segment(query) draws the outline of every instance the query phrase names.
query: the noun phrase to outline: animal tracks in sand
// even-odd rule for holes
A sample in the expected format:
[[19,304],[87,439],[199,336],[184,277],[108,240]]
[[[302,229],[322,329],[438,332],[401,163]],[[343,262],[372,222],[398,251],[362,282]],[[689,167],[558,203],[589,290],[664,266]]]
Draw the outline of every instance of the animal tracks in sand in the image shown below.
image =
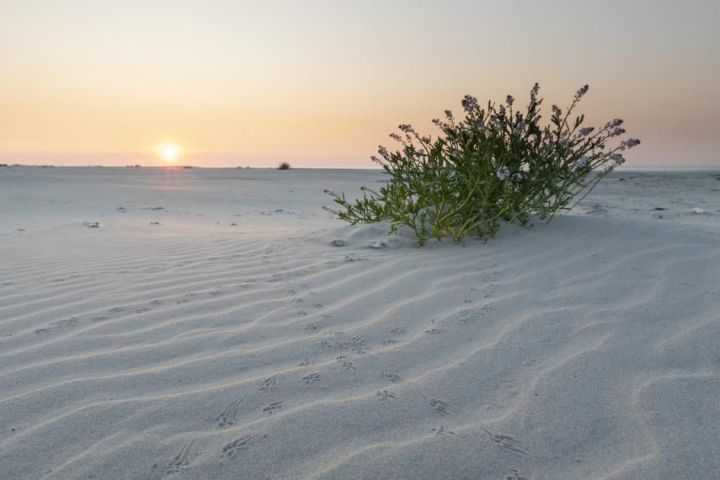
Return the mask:
[[515,469],[511,469],[509,473],[510,474],[505,477],[505,480],[530,480],[530,478],[520,475],[519,471]]
[[[387,234],[386,225],[347,226],[318,212],[324,199],[318,193],[327,185],[355,192],[358,185],[384,181],[380,173],[288,172],[198,169],[171,173],[173,185],[167,190],[168,173],[152,169],[94,171],[80,191],[109,176],[130,175],[115,185],[135,203],[99,195],[109,213],[99,232],[73,227],[87,210],[84,193],[70,203],[79,209],[64,220],[41,204],[47,192],[38,191],[37,214],[49,215],[23,235],[0,231],[0,449],[0,480],[49,477],[105,479],[120,476],[154,479],[374,478],[527,480],[615,476],[659,478],[713,478],[718,367],[717,299],[720,295],[718,205],[698,204],[707,214],[695,217],[685,192],[664,190],[659,198],[677,197],[678,222],[685,207],[689,223],[657,223],[646,205],[665,205],[643,197],[637,223],[611,181],[609,201],[625,218],[584,217],[583,207],[552,224],[528,230],[507,225],[494,242],[436,243],[417,250],[402,231],[395,249],[372,250],[368,243]],[[308,213],[308,221],[286,224],[287,213],[255,219],[258,204],[279,198],[295,180],[298,176],[298,208]],[[157,205],[156,194],[183,208],[166,210],[159,228],[148,225],[159,213],[140,209]],[[328,246],[327,239],[347,237],[344,248]],[[227,225],[238,208],[243,210],[236,229]],[[22,168],[2,174],[13,185]],[[675,381],[674,376],[704,374],[703,378]],[[128,213],[112,211],[122,203]],[[281,187],[267,191],[277,178]]]
[[469,325],[475,323],[479,321],[487,314],[493,311],[495,309],[492,307],[487,305],[480,308],[464,309],[459,312],[458,321],[465,325]]
[[259,391],[267,392],[274,388],[277,384],[277,376],[273,376],[264,380],[262,384],[259,388]]
[[183,447],[179,453],[173,458],[166,470],[165,475],[171,475],[176,474],[184,470],[189,466],[190,462],[190,453],[193,446],[195,442],[195,438],[186,443]]
[[309,334],[307,335],[313,334],[319,331],[319,327],[315,324],[314,323],[310,323],[305,326],[304,330],[305,334]]
[[503,434],[498,434],[491,431],[483,427],[481,427],[483,431],[487,434],[492,442],[498,446],[514,452],[526,455],[528,453],[523,447],[522,443],[511,436]]
[[355,336],[349,339],[347,337],[343,332],[335,332],[333,338],[329,340],[321,340],[319,343],[320,348],[324,351],[341,351],[350,350],[357,354],[365,354],[368,348],[364,339],[360,336]]
[[337,357],[336,356],[336,361],[345,369],[354,372],[357,370],[353,363],[348,356],[342,355]]
[[393,383],[399,383],[403,381],[402,377],[396,374],[390,373],[383,373],[382,376],[383,379],[389,381]]
[[440,427],[435,428],[431,428],[430,431],[441,437],[451,438],[456,436],[456,433],[453,431],[448,429],[445,425],[441,425]]
[[313,383],[321,380],[321,376],[319,373],[311,373],[301,378],[307,384]]
[[397,399],[397,395],[393,392],[388,390],[383,390],[376,392],[376,394],[377,398],[382,401],[391,400]]
[[451,405],[441,400],[437,399],[429,399],[427,404],[438,412],[443,414],[447,414],[456,413]]
[[262,409],[263,412],[269,415],[272,415],[283,408],[283,402],[273,402]]
[[437,412],[441,414],[454,414],[463,413],[461,410],[442,400],[434,398],[430,398],[425,395],[420,391],[418,391],[419,395],[424,399],[428,406],[429,406]]
[[241,451],[248,449],[258,435],[254,433],[251,433],[234,440],[223,447],[223,454],[224,454],[231,458],[235,458]]
[[242,402],[245,398],[245,395],[229,405],[217,418],[216,421],[219,427],[231,426],[235,424],[237,420],[237,416],[239,408]]
[[51,323],[49,326],[43,328],[35,329],[33,333],[39,334],[43,334],[50,333],[56,330],[72,327],[79,325],[80,321],[77,317],[72,317],[72,318]]
[[238,455],[241,451],[246,450],[251,444],[256,437],[258,435],[254,433],[252,434],[245,435],[237,439],[230,442],[223,447],[223,454],[229,457],[229,458],[233,458]]

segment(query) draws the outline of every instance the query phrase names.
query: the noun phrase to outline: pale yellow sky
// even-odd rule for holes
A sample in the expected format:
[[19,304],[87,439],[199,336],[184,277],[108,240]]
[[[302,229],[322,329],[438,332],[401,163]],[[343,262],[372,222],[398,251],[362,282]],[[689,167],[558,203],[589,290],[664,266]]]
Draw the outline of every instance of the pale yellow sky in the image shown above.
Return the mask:
[[531,85],[539,80],[549,103],[565,103],[580,84],[592,85],[582,110],[597,124],[618,116],[625,119],[629,133],[642,139],[644,144],[629,156],[629,165],[720,165],[720,101],[719,2],[621,1],[532,1],[328,0],[300,1],[184,0],[0,0],[0,163],[100,164],[159,163],[157,144],[181,144],[185,163],[208,166],[273,165],[286,160],[298,166],[367,167],[378,143],[391,144],[387,136],[398,123],[412,123],[433,134],[430,121],[448,107],[459,110],[459,99],[468,92],[482,99],[501,99],[509,93],[524,101]]

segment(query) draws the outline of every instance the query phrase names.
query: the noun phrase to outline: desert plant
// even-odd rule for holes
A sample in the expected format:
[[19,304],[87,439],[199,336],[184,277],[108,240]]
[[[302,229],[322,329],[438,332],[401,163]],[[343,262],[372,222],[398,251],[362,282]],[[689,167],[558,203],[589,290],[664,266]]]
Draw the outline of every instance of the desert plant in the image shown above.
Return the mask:
[[421,246],[430,238],[450,237],[457,242],[470,235],[487,240],[495,235],[502,221],[527,224],[534,215],[548,222],[561,210],[568,210],[585,195],[608,173],[625,161],[621,152],[640,144],[639,140],[631,138],[610,145],[611,141],[625,133],[622,119],[612,120],[600,128],[583,127],[584,115],[572,117],[575,108],[589,89],[587,85],[579,89],[565,113],[554,104],[549,123],[542,124],[541,107],[543,100],[538,97],[539,85],[535,84],[530,92],[530,101],[524,112],[514,109],[515,99],[509,95],[501,105],[489,101],[484,109],[473,96],[465,96],[462,102],[465,117],[458,121],[450,110],[445,112],[446,120],[432,120],[441,132],[436,138],[421,136],[411,125],[399,125],[400,132],[389,135],[400,145],[394,152],[380,145],[377,156],[370,157],[390,176],[388,182],[377,190],[362,186],[363,197],[350,202],[343,193],[327,192],[341,210],[328,209],[341,219],[353,224],[390,220],[392,233],[403,225],[413,230]]
[[289,163],[285,162],[283,162],[276,168],[279,170],[289,170],[290,168],[290,167]]

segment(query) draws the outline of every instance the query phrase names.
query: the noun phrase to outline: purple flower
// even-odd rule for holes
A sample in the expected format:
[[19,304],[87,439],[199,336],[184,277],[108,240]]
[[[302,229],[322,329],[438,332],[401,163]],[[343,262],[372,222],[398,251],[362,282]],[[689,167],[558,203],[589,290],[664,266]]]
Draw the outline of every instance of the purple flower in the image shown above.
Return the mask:
[[611,128],[618,127],[624,123],[624,122],[622,119],[616,118],[606,124],[606,128]]
[[510,172],[508,168],[504,166],[497,170],[496,175],[500,180],[505,181],[510,177]]
[[454,120],[454,116],[452,112],[453,111],[448,110],[444,110],[446,111],[444,112],[447,119],[452,122]]
[[537,105],[537,97],[539,92],[539,88],[540,88],[538,83],[535,83],[530,92],[530,108],[531,108]]
[[400,124],[398,128],[402,131],[407,134],[415,133],[415,131],[411,125],[407,124]]
[[615,162],[615,165],[621,165],[625,163],[625,159],[622,154],[617,153],[613,153],[610,158]]
[[577,91],[575,95],[575,99],[578,100],[582,98],[588,91],[589,89],[589,85],[585,84],[587,85],[585,85],[579,89]]
[[626,130],[620,127],[616,127],[612,129],[609,136],[612,137],[621,135],[625,133],[627,131]]
[[398,142],[400,142],[402,139],[398,134],[393,132],[388,136],[394,140]]
[[506,100],[506,104],[507,102],[508,106],[512,107],[513,104],[515,99],[514,98],[513,96],[509,95],[507,95]]
[[630,139],[623,141],[620,146],[620,149],[623,150],[629,149],[634,147],[640,144],[641,143],[639,139],[631,138]]
[[378,153],[383,157],[387,159],[389,156],[389,154],[385,146],[380,145],[379,147],[378,145]]
[[554,116],[559,117],[561,116],[562,112],[562,110],[556,105],[552,105],[552,111]]
[[472,96],[468,95],[465,95],[465,96],[461,103],[462,103],[463,108],[469,113],[477,107],[478,103],[476,98]]
[[588,135],[593,131],[594,131],[594,127],[584,127],[586,128],[581,128],[579,131],[580,136],[584,137]]

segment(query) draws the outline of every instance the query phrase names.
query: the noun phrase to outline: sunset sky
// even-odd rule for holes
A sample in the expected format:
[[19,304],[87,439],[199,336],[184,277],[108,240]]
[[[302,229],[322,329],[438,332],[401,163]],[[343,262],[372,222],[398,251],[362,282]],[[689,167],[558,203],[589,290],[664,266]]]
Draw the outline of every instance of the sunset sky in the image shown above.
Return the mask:
[[202,166],[271,166],[285,160],[296,166],[371,167],[368,158],[380,143],[392,145],[387,136],[399,123],[409,123],[434,134],[430,121],[447,108],[460,110],[459,101],[466,92],[485,100],[514,95],[523,103],[532,84],[539,81],[548,104],[566,104],[578,87],[589,82],[591,89],[581,108],[595,124],[616,117],[624,118],[629,133],[642,139],[643,145],[628,155],[629,165],[720,165],[720,1],[657,1],[307,0],[142,0],[0,0],[0,162],[63,165],[161,164],[160,145],[178,145],[182,162]]

